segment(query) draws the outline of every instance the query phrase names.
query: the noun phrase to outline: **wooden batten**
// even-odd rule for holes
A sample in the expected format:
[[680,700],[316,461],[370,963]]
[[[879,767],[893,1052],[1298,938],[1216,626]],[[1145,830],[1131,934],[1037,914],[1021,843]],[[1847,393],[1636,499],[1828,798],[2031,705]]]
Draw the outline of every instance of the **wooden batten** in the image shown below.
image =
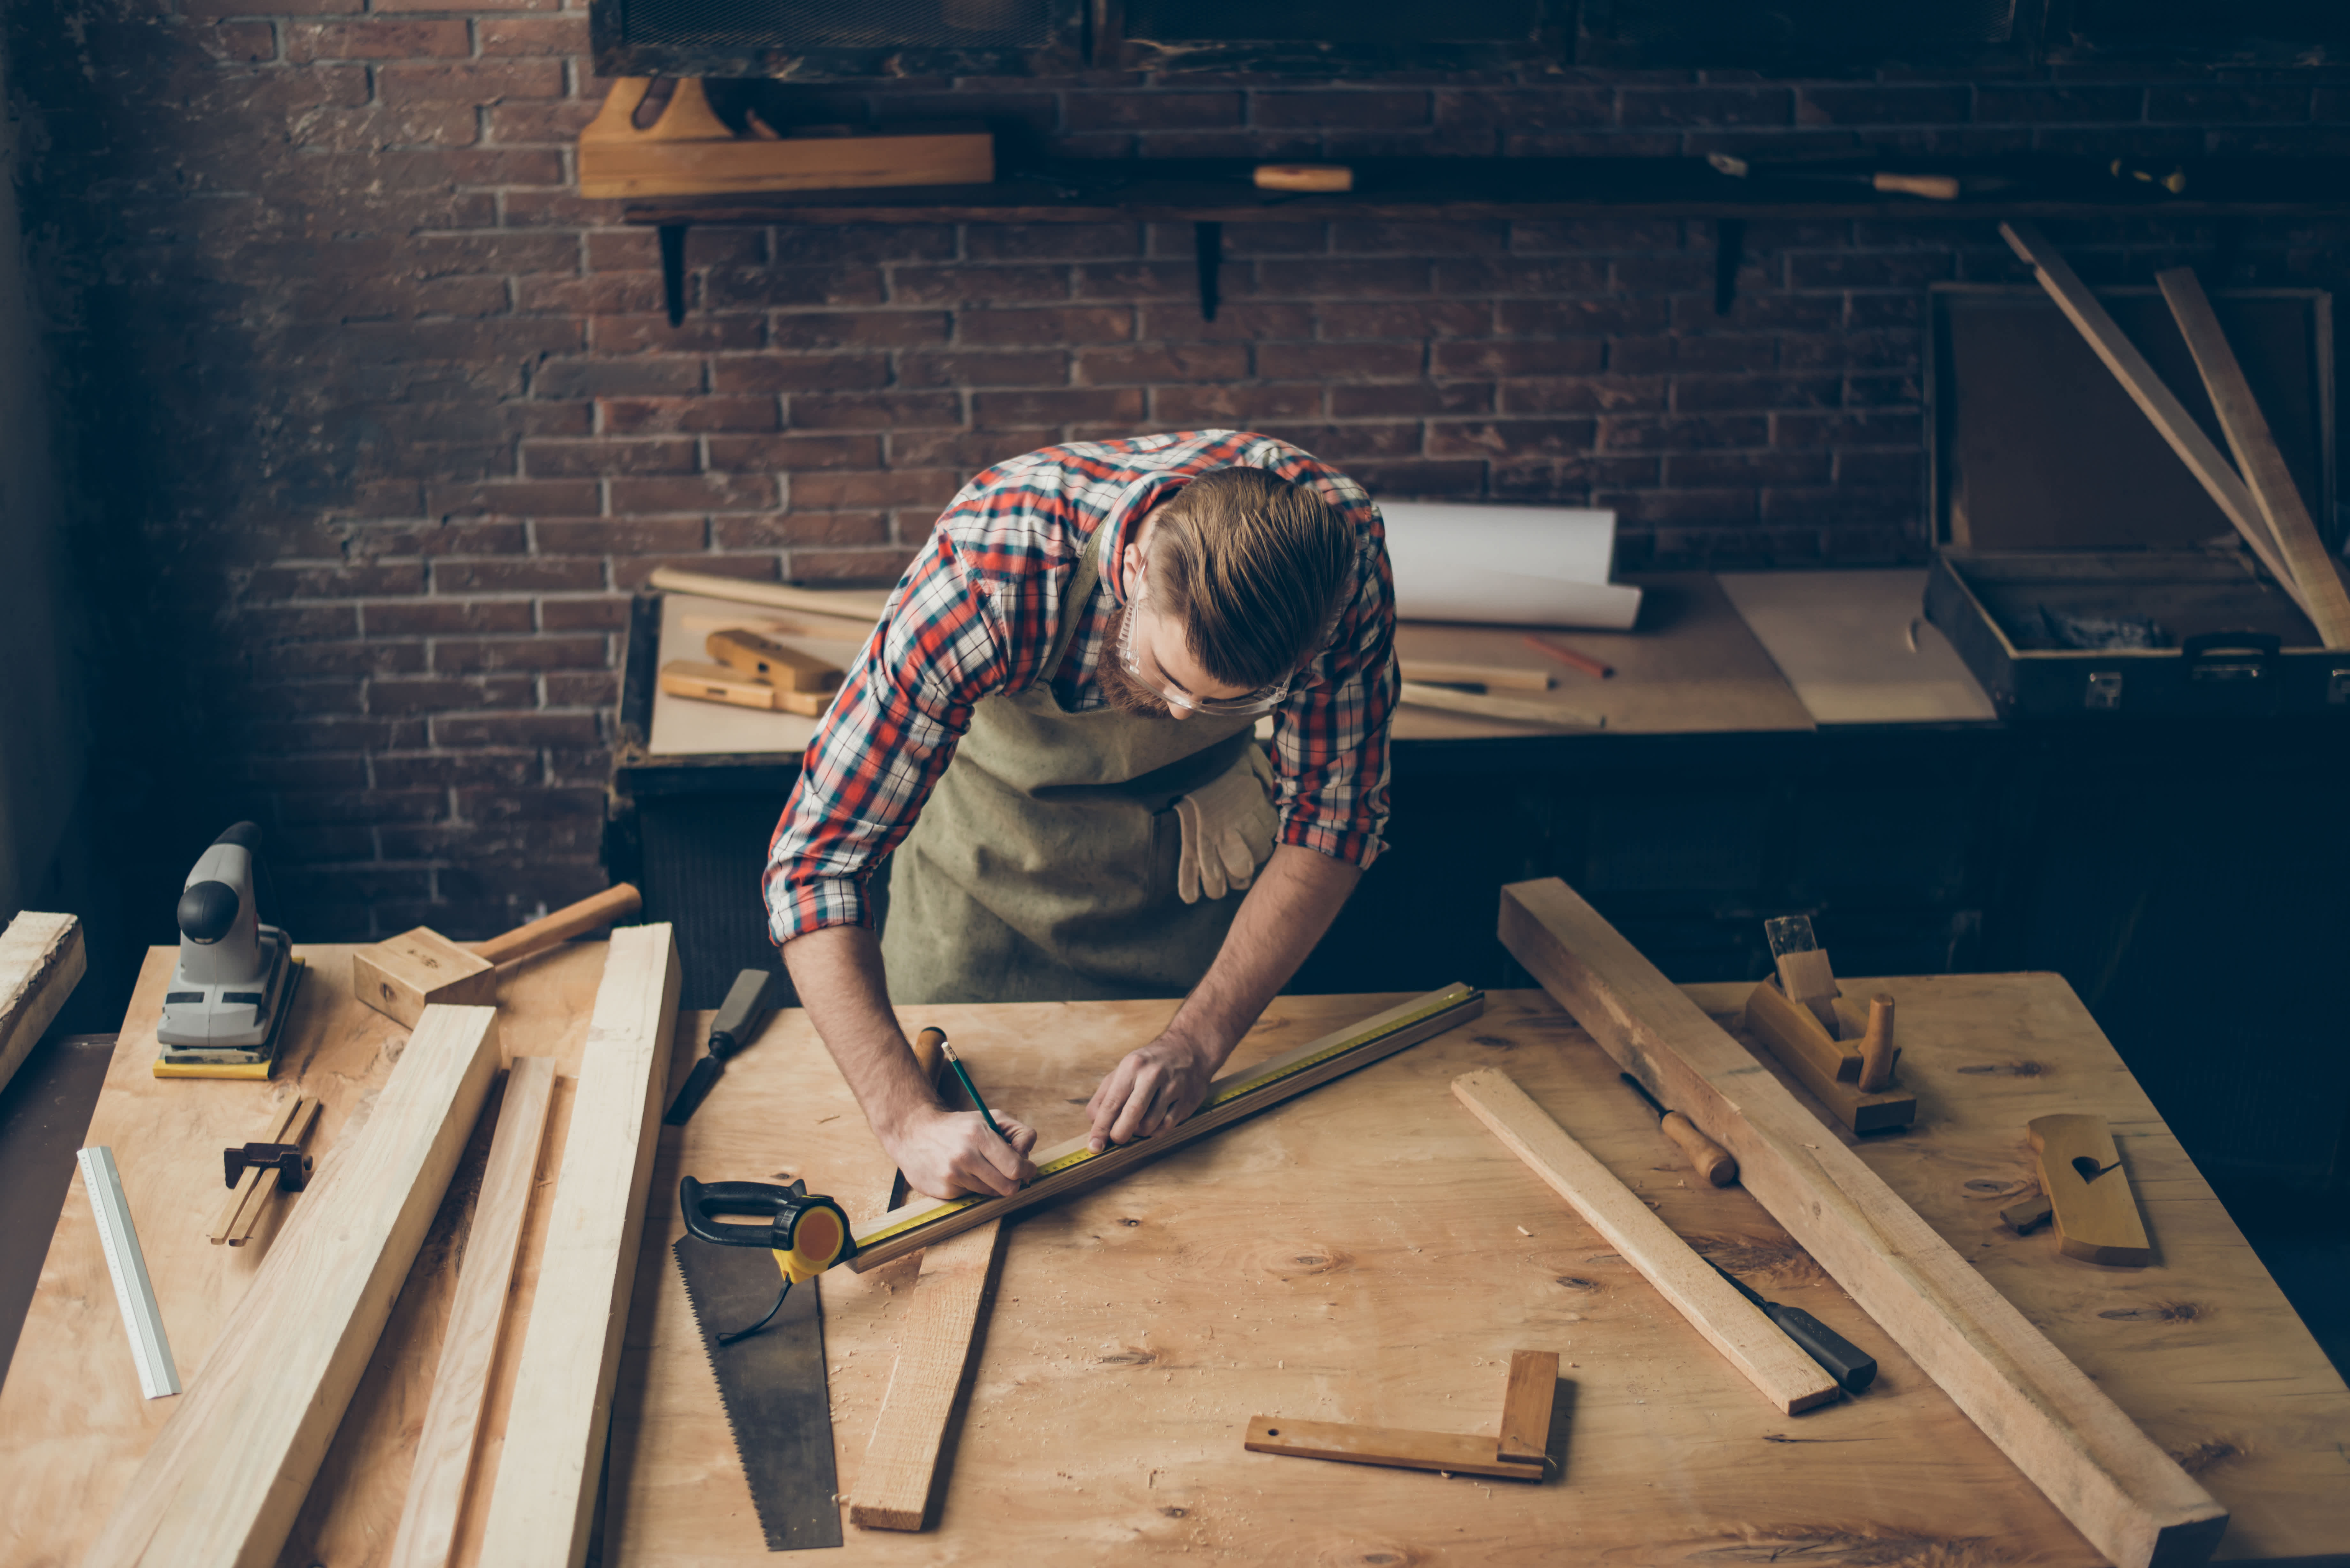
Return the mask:
[[313,1478],[367,1365],[485,1101],[499,1061],[494,1012],[484,1007],[428,1008],[358,1132],[339,1146],[268,1251],[252,1284],[127,1489],[82,1568],[265,1568],[277,1561]]
[[1840,1141],[1821,1136],[1816,1119],[1708,1017],[1564,882],[1553,877],[1503,888],[1499,931],[1506,948],[1614,1060],[1694,1115],[1738,1158],[1743,1186],[2086,1538],[2120,1568],[2199,1563],[2209,1559],[2226,1528],[2227,1511],[2143,1433],[2127,1416]]
[[1833,1401],[1840,1394],[1837,1383],[1747,1300],[1503,1073],[1488,1069],[1463,1075],[1452,1083],[1454,1096],[1540,1179],[1562,1198],[1776,1408],[1790,1415]]
[[549,1217],[546,1241],[505,1425],[508,1433],[489,1501],[480,1562],[505,1568],[578,1568],[586,1556],[624,1326],[627,1321],[678,1006],[681,970],[670,924],[659,923],[614,930],[588,1032]]
[[915,1293],[898,1334],[898,1355],[851,1500],[850,1521],[861,1528],[918,1532],[925,1526],[942,1470],[948,1432],[974,1368],[983,1323],[1000,1270],[1006,1229],[998,1220],[933,1244],[923,1252]]

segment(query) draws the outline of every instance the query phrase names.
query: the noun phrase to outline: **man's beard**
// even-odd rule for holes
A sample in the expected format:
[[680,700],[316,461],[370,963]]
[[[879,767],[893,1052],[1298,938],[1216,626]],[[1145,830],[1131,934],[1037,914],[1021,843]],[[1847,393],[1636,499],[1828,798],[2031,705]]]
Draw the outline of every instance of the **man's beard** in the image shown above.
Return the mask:
[[1170,717],[1168,706],[1162,698],[1139,684],[1126,670],[1118,654],[1127,618],[1131,608],[1131,601],[1113,610],[1105,627],[1103,649],[1095,673],[1106,701],[1111,707],[1137,716]]

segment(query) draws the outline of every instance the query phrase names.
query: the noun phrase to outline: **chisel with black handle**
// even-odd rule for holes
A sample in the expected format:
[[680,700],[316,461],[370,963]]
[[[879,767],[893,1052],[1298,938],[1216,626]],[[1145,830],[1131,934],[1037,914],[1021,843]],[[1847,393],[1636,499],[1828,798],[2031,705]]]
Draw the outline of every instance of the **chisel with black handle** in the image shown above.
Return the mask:
[[662,1120],[668,1126],[682,1126],[692,1116],[723,1073],[724,1062],[752,1038],[757,1023],[767,1009],[767,996],[774,976],[770,971],[746,968],[738,973],[714,1017],[705,1053],[695,1064]]
[[1876,1362],[1806,1312],[1767,1301],[1716,1263],[1715,1270],[1802,1348],[1848,1393],[1858,1394],[1872,1384],[1877,1370]]

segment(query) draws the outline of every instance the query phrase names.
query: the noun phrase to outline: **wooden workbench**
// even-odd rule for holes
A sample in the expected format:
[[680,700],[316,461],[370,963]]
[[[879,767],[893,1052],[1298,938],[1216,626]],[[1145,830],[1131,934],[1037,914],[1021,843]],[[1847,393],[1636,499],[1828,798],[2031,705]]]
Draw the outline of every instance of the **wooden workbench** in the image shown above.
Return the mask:
[[[1504,992],[1482,1018],[1100,1189],[1017,1220],[939,1527],[920,1536],[849,1531],[842,1562],[1085,1563],[1193,1552],[1276,1562],[1748,1562],[2093,1563],[2095,1553],[1742,1191],[1697,1185],[1598,1050],[1540,992]],[[2069,990],[2050,975],[1846,981],[1901,998],[1905,1079],[1920,1096],[1919,1127],[1863,1146],[1870,1163],[2233,1511],[2223,1559],[2350,1554],[2350,1396]],[[804,1177],[867,1213],[889,1170],[803,1014],[779,1013],[685,1129],[666,1129],[618,1393],[602,1561],[610,1565],[768,1562],[671,1253],[676,1179]],[[1868,1395],[1796,1417],[1780,1417],[1451,1098],[1449,1080],[1471,1066],[1503,1067],[1698,1245],[1774,1298],[1814,1313],[1881,1361]],[[140,1402],[81,1193],[71,1192],[15,1369],[0,1394],[0,1561],[72,1563],[170,1407]],[[258,1119],[255,1085],[157,1084],[146,1076],[161,960],[144,977],[90,1138],[117,1146],[183,1374],[191,1377],[253,1263],[202,1242],[220,1147]],[[382,1559],[463,1236],[467,1181],[462,1173],[283,1561],[358,1568]],[[1534,1488],[1246,1454],[1240,1437],[1253,1414],[1492,1432],[1510,1351],[1557,1349],[1573,1392],[1563,1480]],[[1166,1017],[1166,1002],[932,1008],[994,1103],[1057,1137],[1076,1129],[1096,1075]],[[2011,1236],[1996,1212],[2030,1184],[2023,1121],[2057,1108],[2101,1110],[2114,1124],[2159,1256],[2149,1270],[2106,1270],[2058,1258],[2049,1235]],[[914,1273],[912,1262],[823,1278],[840,1485],[852,1494]],[[341,949],[317,949],[292,1068],[330,1102],[325,1150],[384,1071],[395,1033],[340,991]],[[583,943],[507,980],[506,1044],[575,1060],[598,950]],[[1244,1064],[1376,1010],[1386,997],[1282,998],[1235,1057]],[[1733,1011],[1744,987],[1691,987],[1710,1010]],[[700,1048],[701,1028],[681,1027],[673,1079]],[[538,1241],[525,1238],[524,1299]]]

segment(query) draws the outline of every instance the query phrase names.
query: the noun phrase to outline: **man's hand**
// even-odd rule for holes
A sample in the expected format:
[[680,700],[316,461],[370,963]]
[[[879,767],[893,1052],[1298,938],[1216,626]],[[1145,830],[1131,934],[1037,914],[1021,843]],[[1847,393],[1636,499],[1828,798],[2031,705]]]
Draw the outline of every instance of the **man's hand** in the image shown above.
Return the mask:
[[1036,1174],[1026,1156],[1037,1141],[1037,1132],[998,1112],[994,1117],[1009,1142],[996,1137],[978,1112],[954,1113],[924,1106],[882,1140],[912,1189],[941,1200],[972,1194],[1011,1195]]
[[1128,1054],[1100,1083],[1088,1104],[1091,1129],[1089,1147],[1097,1153],[1113,1144],[1123,1146],[1138,1137],[1149,1137],[1171,1128],[1196,1110],[1206,1096],[1214,1064],[1204,1051],[1172,1035],[1165,1034]]

